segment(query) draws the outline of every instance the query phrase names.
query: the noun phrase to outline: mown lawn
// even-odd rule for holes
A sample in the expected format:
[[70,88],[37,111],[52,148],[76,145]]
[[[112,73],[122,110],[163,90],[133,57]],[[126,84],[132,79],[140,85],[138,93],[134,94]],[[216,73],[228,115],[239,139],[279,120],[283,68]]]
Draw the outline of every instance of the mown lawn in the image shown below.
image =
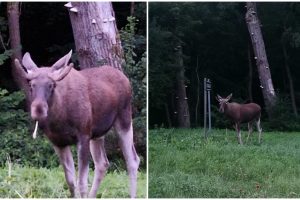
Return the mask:
[[[11,175],[10,177],[8,173],[8,168],[0,168],[0,198],[67,198],[70,194],[67,185],[65,181],[63,172],[62,168],[57,168],[53,169],[22,167],[16,166],[12,166]],[[126,171],[119,172],[111,172],[106,175],[98,191],[97,198],[129,198],[129,182],[128,177]],[[146,176],[145,172],[139,172],[138,177],[138,191],[137,197],[142,198],[146,198]],[[90,170],[89,184],[89,188],[91,187],[92,179],[92,173]]]
[[[277,132],[264,132],[262,145],[258,144],[257,132],[255,132],[246,144],[242,146],[237,144],[236,135],[234,131],[218,130],[212,131],[208,140],[203,140],[203,129],[191,129],[187,130],[179,129],[157,129],[149,131],[149,198],[157,198],[161,197],[168,198],[184,198],[237,198],[241,197],[246,198],[300,198],[300,133],[295,132],[291,133]],[[243,130],[243,141],[246,143],[246,132]]]

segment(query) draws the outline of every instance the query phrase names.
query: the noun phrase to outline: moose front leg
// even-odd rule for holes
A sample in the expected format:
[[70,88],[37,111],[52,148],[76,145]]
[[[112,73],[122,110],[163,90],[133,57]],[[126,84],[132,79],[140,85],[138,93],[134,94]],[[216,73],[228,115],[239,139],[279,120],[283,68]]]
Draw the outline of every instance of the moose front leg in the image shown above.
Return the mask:
[[70,147],[71,146],[68,146],[61,148],[54,146],[54,149],[56,153],[59,157],[60,162],[64,170],[66,182],[67,182],[71,195],[72,198],[74,198],[76,193],[76,189],[75,185],[76,181],[76,177],[74,163],[72,153]]
[[88,181],[89,161],[89,137],[84,135],[80,137],[80,138],[77,145],[78,159],[78,181],[77,185],[80,193],[81,198],[87,198],[88,190]]

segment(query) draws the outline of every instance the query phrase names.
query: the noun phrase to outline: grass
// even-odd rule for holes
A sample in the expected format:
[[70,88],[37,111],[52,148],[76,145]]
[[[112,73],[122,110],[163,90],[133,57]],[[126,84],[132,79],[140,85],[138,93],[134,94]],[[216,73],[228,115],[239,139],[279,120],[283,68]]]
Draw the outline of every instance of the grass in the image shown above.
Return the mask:
[[[62,168],[55,168],[53,169],[24,167],[16,166],[12,166],[11,174],[10,176],[8,172],[8,168],[0,168],[0,198],[66,198],[70,196]],[[106,198],[129,198],[129,181],[126,171],[116,172],[107,173],[98,191],[97,197]],[[143,172],[139,172],[138,177],[138,186],[137,197],[142,198],[146,198],[146,174]],[[91,186],[93,175],[90,170],[89,185],[89,189]]]
[[262,144],[258,144],[258,139],[256,131],[246,144],[246,134],[245,130],[243,136],[244,146],[238,145],[237,140],[233,131],[219,130],[212,130],[208,140],[203,139],[203,129],[156,129],[149,131],[149,197],[152,198],[255,198],[300,198],[300,133],[268,132],[263,134],[263,140]]

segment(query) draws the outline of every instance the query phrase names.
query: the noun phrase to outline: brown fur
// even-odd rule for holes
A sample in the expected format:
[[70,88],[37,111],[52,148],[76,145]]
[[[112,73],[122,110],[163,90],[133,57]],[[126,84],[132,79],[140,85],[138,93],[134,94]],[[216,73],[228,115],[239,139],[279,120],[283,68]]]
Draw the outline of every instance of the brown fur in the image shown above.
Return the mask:
[[229,103],[230,98],[231,99],[232,95],[231,93],[228,97],[224,98],[220,97],[222,96],[217,95],[217,98],[216,98],[220,105],[219,111],[224,113],[226,117],[230,119],[234,124],[234,128],[235,128],[237,132],[238,141],[241,145],[243,143],[242,142],[240,130],[240,124],[244,123],[248,123],[249,132],[248,136],[247,140],[252,132],[252,124],[255,120],[257,124],[257,128],[259,132],[259,141],[260,143],[261,135],[260,119],[261,115],[261,108],[258,104],[252,103],[244,104],[240,104],[233,102],[234,103]]
[[[120,71],[110,66],[106,66],[77,71],[73,69],[73,64],[68,64],[72,54],[72,50],[69,53],[60,59],[50,67],[44,67],[38,68],[31,58],[29,53],[25,53],[23,57],[22,63],[25,68],[24,75],[29,81],[31,90],[31,115],[32,119],[39,122],[46,135],[54,145],[54,149],[58,156],[65,172],[65,177],[71,193],[71,197],[92,198],[96,198],[97,191],[103,177],[109,165],[104,146],[104,136],[113,125],[119,137],[120,141],[120,145],[126,162],[130,185],[130,195],[133,199],[136,195],[137,175],[140,160],[134,148],[131,109],[131,88],[130,83],[126,76]],[[95,166],[94,177],[91,189],[88,195],[88,181],[89,161],[91,153]],[[69,145],[77,144],[78,160],[78,179],[77,183],[74,163],[72,153]],[[14,63],[20,68],[23,68],[17,58]]]

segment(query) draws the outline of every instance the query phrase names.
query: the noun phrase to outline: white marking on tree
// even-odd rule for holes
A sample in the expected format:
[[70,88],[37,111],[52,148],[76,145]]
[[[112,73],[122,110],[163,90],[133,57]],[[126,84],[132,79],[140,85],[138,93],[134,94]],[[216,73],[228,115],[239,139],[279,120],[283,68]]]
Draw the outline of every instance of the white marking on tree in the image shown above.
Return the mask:
[[275,95],[273,86],[272,81],[271,79],[268,79],[268,84],[269,90],[272,95]]
[[68,8],[72,8],[73,7],[71,2],[69,2],[64,5],[64,6]]
[[70,9],[71,12],[78,13],[78,11],[77,7],[74,7]]

